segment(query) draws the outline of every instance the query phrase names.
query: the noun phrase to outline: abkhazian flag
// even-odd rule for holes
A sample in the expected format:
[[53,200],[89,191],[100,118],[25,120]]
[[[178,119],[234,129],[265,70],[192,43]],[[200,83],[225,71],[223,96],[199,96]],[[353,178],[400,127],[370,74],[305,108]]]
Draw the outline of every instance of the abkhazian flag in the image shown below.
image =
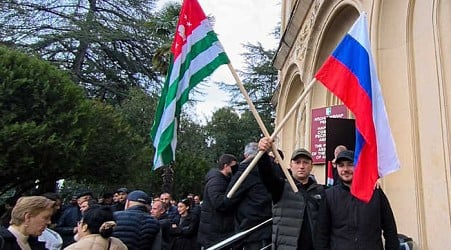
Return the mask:
[[330,161],[328,161],[327,168],[327,178],[326,185],[329,187],[333,186],[334,183],[333,170],[332,162]]
[[325,62],[314,77],[321,82],[345,104],[355,116],[356,128],[356,143],[354,165],[354,174],[351,189],[351,193],[362,201],[370,202],[377,179],[398,170],[400,166],[394,142],[389,125],[381,90],[371,52],[371,48],[368,35],[366,14],[362,13],[329,58]]
[[167,165],[175,160],[175,152],[177,140],[177,119],[181,112],[182,105],[188,101],[189,93],[194,87],[221,65],[229,63],[229,60],[212,27],[197,0],[184,0],[181,9],[173,43],[171,49],[171,62],[157,109],[154,122],[151,131],[151,135],[155,149],[154,162],[154,169]]

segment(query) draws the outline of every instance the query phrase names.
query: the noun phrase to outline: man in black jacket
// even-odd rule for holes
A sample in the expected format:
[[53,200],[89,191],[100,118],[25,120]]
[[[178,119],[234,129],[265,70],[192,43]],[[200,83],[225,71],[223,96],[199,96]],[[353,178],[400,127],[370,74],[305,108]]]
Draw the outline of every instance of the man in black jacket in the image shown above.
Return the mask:
[[[322,185],[316,183],[310,174],[313,168],[311,153],[305,149],[300,148],[293,152],[290,160],[291,176],[299,191],[295,193],[292,189],[283,173],[278,165],[272,163],[267,153],[263,154],[258,163],[258,169],[260,172],[260,176],[266,188],[271,194],[273,205],[273,216],[272,237],[273,249],[306,250],[313,250],[313,233],[318,217],[319,205],[324,196],[324,190]],[[266,151],[270,150],[273,142],[268,138],[262,138],[259,143],[259,150]]]
[[127,246],[129,250],[148,249],[152,249],[154,241],[160,230],[160,226],[158,220],[157,220],[151,216],[146,206],[149,201],[149,196],[144,192],[139,189],[128,194],[124,211],[118,211],[114,213],[114,215],[117,225],[114,230],[113,236],[118,238]]
[[[343,183],[326,190],[326,197],[321,205],[315,244],[316,250],[329,249],[351,249],[380,250],[385,245],[385,249],[390,250],[399,250],[399,242],[397,238],[397,230],[394,218],[389,202],[381,188],[375,189],[370,201],[366,203],[356,198],[350,193],[350,188],[353,180],[354,164],[354,151],[346,150],[338,154],[336,161],[338,174]],[[382,241],[382,232],[385,239],[385,244]]]
[[[259,176],[259,172],[258,168],[253,168],[230,199],[231,202],[236,205],[235,224],[235,232],[241,232],[251,228],[271,218],[272,216],[272,204],[271,197],[262,182]],[[243,246],[244,249],[260,249],[270,244],[272,228],[270,224],[268,224],[253,232],[247,237],[244,239]],[[237,172],[233,175],[227,192],[229,192],[252,161],[258,151],[258,143],[252,142],[245,146],[244,154],[245,158],[239,165]]]
[[237,163],[236,157],[230,154],[224,154],[219,158],[218,167],[210,170],[205,177],[204,198],[201,208],[200,224],[198,234],[198,242],[205,248],[209,247],[233,234],[234,230],[234,209],[231,204],[226,202],[225,196],[227,187],[230,181],[230,177],[233,169]]
[[160,224],[161,236],[161,250],[167,250],[170,242],[170,237],[169,233],[171,225],[171,220],[168,215],[166,210],[166,205],[163,201],[157,200],[152,203],[151,211],[151,215],[156,219],[158,220]]

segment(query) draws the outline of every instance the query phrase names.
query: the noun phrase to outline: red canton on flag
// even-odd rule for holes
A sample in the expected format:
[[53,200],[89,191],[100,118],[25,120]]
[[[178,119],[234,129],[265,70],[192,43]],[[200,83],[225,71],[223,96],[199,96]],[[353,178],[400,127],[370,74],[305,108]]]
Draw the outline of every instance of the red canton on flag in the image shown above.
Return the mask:
[[194,87],[221,65],[229,63],[229,60],[225,52],[202,9],[196,0],[184,0],[181,9],[173,43],[171,49],[172,55],[171,62],[162,92],[151,131],[151,135],[155,149],[154,162],[154,169],[167,165],[175,160],[175,152],[177,141],[177,118],[180,115],[183,104],[187,102],[190,90]]
[[380,87],[372,57],[367,27],[366,15],[362,14],[357,20],[331,55],[320,68],[315,78],[321,82],[345,104],[354,114],[356,123],[356,143],[354,163],[355,167],[351,189],[351,193],[356,197],[366,202],[371,199],[377,179],[399,169],[399,162],[389,124]]

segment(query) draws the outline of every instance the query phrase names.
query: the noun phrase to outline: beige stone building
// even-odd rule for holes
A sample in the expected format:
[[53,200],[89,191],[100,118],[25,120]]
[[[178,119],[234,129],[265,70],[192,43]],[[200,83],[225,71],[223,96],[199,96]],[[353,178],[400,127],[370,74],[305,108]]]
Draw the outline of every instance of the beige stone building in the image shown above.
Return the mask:
[[[399,232],[412,237],[415,243],[415,249],[451,249],[451,106],[451,0],[284,0],[281,5],[282,11],[281,20],[282,36],[274,63],[279,72],[280,86],[274,98],[276,105],[276,125],[281,122],[288,111],[302,94],[305,88],[319,68],[358,17],[360,12],[367,12],[372,51],[377,68],[388,116],[401,164],[401,169],[381,180],[383,188],[390,200],[397,222]],[[311,148],[311,109],[337,105],[342,103],[318,82],[308,94],[295,113],[287,122],[279,134],[277,142],[287,153],[298,147]],[[316,165],[314,170],[320,182],[324,182],[324,165]]]

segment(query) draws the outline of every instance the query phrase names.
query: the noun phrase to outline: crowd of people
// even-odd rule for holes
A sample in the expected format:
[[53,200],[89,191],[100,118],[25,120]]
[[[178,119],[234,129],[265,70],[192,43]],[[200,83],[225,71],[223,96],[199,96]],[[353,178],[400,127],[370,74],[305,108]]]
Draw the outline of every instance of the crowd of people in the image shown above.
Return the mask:
[[[191,194],[177,201],[173,200],[170,193],[164,192],[157,197],[152,197],[142,190],[130,191],[126,188],[120,188],[112,193],[106,193],[99,200],[89,191],[80,192],[64,207],[60,195],[53,193],[19,198],[2,217],[2,226],[0,230],[0,249],[32,250],[37,249],[163,249],[184,249],[189,250],[206,249],[236,234],[257,226],[272,218],[272,223],[264,224],[240,240],[220,249],[262,249],[271,245],[273,249],[308,250],[325,249],[399,249],[395,220],[388,200],[381,188],[377,185],[370,201],[366,203],[355,198],[350,192],[354,168],[354,152],[338,146],[335,152],[334,167],[339,180],[331,189],[317,183],[312,173],[313,168],[311,152],[301,147],[291,153],[289,172],[291,176],[286,176],[272,153],[272,139],[263,137],[258,143],[254,142],[246,145],[243,152],[244,158],[240,163],[235,155],[225,154],[218,159],[217,167],[211,169],[205,176],[205,184],[202,196]],[[231,197],[227,196],[259,151],[263,151],[260,159]],[[294,192],[290,183],[292,179],[299,192]]]

